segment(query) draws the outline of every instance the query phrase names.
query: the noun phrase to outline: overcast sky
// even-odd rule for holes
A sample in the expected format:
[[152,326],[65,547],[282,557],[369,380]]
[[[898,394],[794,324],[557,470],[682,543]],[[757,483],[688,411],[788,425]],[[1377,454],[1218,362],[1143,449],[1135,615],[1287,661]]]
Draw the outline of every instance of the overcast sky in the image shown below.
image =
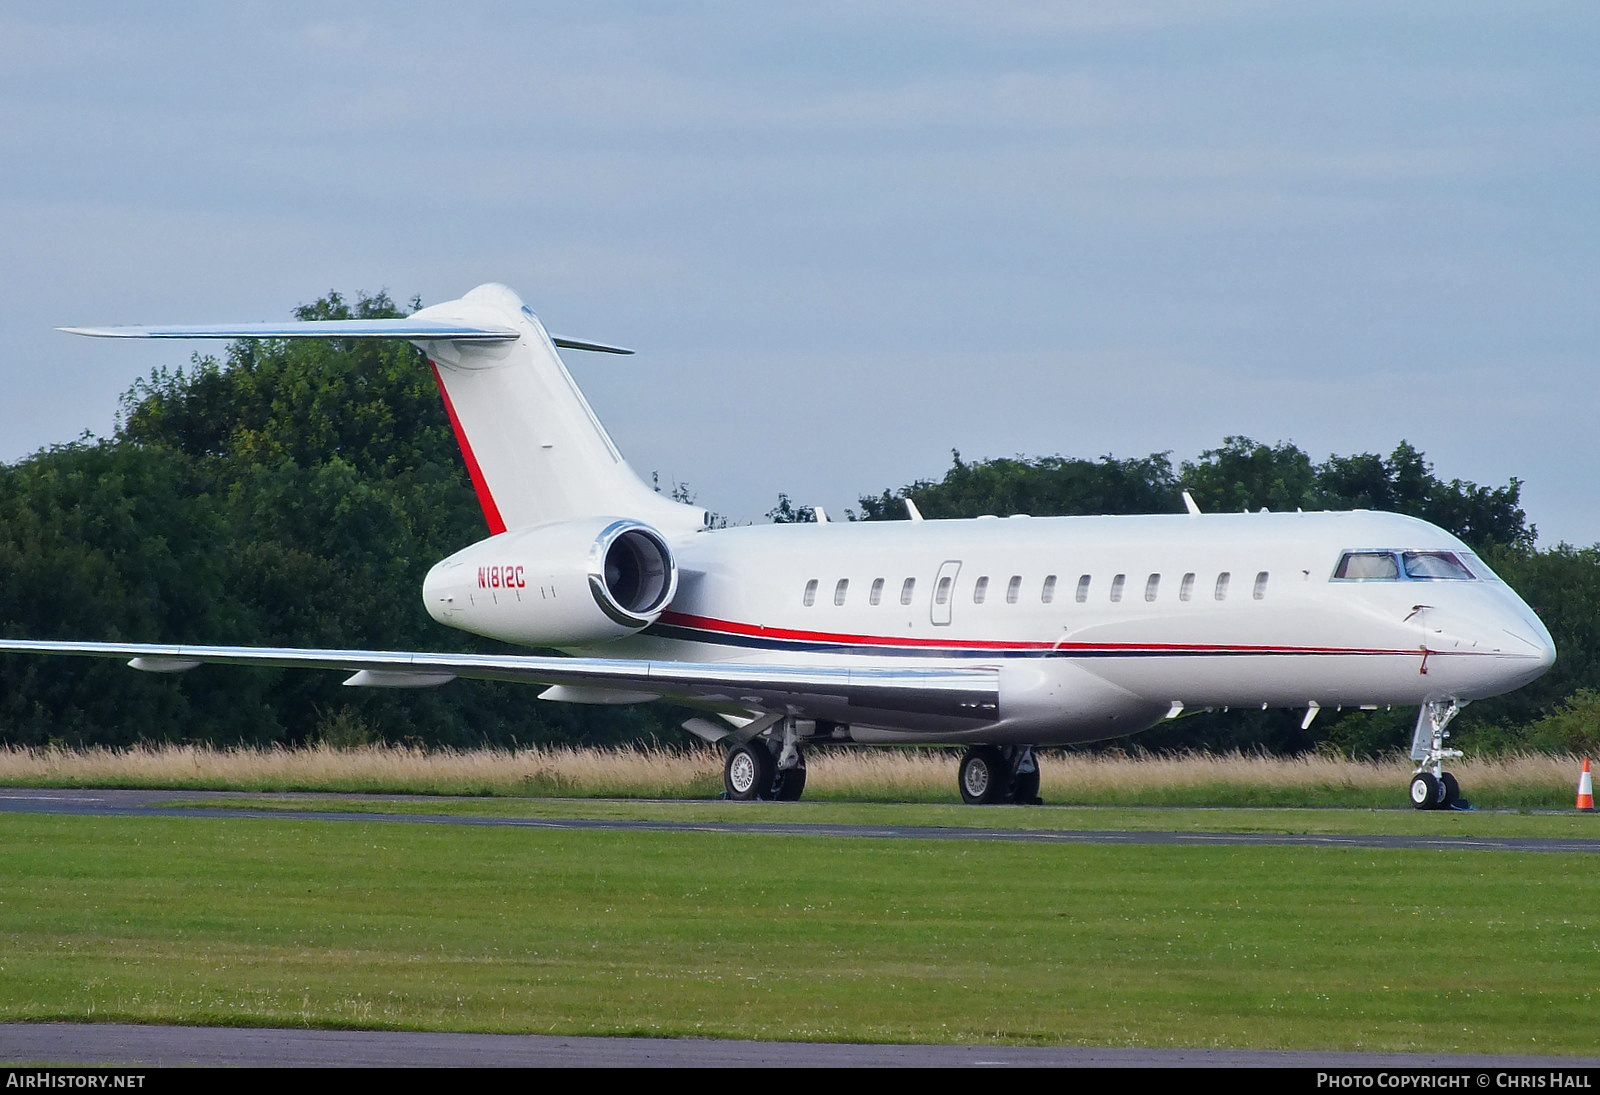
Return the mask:
[[1499,486],[1515,475],[1542,542],[1600,542],[1600,459],[1595,392],[1600,336],[1600,5],[1472,2],[754,3],[3,3],[0,15],[0,325],[10,349],[0,364],[0,460],[112,427],[119,393],[155,365],[185,363],[193,345],[73,339],[54,325],[274,319],[334,288],[439,302],[489,280],[514,287],[557,334],[635,346],[635,358],[568,354],[569,365],[634,468],[688,484],[702,503],[737,520],[759,519],[781,492],[829,508],[948,469],[951,448],[970,458],[1024,454],[1193,457],[1230,435],[1296,442],[1316,459],[1413,443],[1443,476]]

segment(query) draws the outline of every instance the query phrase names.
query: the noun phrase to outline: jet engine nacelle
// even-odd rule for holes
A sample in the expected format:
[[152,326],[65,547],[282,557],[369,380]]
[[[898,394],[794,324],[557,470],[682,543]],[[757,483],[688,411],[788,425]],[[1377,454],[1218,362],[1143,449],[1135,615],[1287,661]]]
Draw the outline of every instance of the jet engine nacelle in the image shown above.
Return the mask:
[[668,545],[660,532],[638,521],[611,517],[596,517],[532,526],[495,535],[453,555],[433,566],[424,582],[423,595],[429,615],[443,624],[503,641],[534,646],[583,647],[635,634],[654,622],[676,593],[677,571]]

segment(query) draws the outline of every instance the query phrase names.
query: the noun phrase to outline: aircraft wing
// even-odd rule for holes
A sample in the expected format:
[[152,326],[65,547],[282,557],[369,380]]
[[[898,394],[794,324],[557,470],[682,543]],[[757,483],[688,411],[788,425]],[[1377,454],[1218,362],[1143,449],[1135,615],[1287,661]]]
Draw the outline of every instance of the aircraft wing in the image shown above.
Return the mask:
[[127,659],[133,668],[158,673],[182,672],[206,664],[333,670],[353,673],[345,684],[382,687],[430,687],[458,678],[552,685],[635,701],[665,698],[708,709],[731,711],[783,711],[800,717],[893,726],[912,715],[918,724],[945,723],[953,730],[998,719],[999,674],[997,668],[977,666],[950,669],[792,666],[539,656],[55,641],[0,639],[0,653],[23,653]]

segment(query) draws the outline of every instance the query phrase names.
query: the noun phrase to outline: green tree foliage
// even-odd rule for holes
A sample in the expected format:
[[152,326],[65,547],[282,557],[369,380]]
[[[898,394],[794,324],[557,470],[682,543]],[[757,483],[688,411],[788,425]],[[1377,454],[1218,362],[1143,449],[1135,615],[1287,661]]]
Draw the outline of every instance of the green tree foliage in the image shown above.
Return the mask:
[[1197,461],[1184,463],[1180,472],[1183,485],[1203,510],[1213,512],[1267,509],[1277,511],[1328,508],[1316,504],[1316,472],[1308,455],[1291,443],[1283,442],[1271,447],[1238,436],[1226,438],[1222,447],[1203,452]]
[[1120,461],[1108,455],[1095,462],[1056,456],[1031,459],[1020,456],[968,463],[953,451],[952,466],[941,481],[920,480],[908,486],[859,499],[862,520],[905,520],[904,498],[910,497],[924,516],[931,519],[1015,514],[1052,515],[1126,514],[1182,511],[1168,453]]
[[[428,617],[417,592],[429,565],[486,534],[427,363],[415,349],[401,342],[296,340],[234,343],[223,361],[197,356],[187,369],[158,371],[129,390],[115,436],[50,449],[0,471],[0,626],[8,636],[384,649],[485,649],[495,645],[440,626]],[[344,690],[336,674],[206,667],[176,678],[132,672],[112,661],[0,657],[0,740],[124,743],[146,739],[260,743],[372,737],[443,744],[528,741],[616,741],[677,733],[658,708],[583,708],[539,703],[526,687],[462,682],[436,690]],[[348,301],[334,293],[299,311],[300,318],[382,318],[401,314],[386,295]]]
[[954,451],[951,468],[940,481],[923,480],[859,500],[864,520],[905,519],[904,499],[910,497],[927,518],[953,518],[1024,513],[1040,516],[1182,512],[1181,491],[1187,490],[1203,510],[1210,512],[1267,509],[1275,511],[1372,509],[1413,515],[1451,531],[1480,550],[1505,548],[1524,553],[1532,549],[1536,533],[1520,506],[1520,481],[1512,478],[1505,487],[1485,488],[1463,480],[1441,481],[1421,453],[1402,440],[1391,455],[1331,456],[1319,465],[1290,441],[1270,446],[1236,435],[1173,472],[1170,452],[1120,460],[1108,455],[1094,461],[1057,456],[1000,458],[969,463]]
[[817,519],[814,508],[810,506],[795,506],[786,493],[780,492],[778,504],[765,515],[770,522],[779,524],[796,523],[815,523]]
[[1202,453],[1197,461],[1182,464],[1181,480],[1203,510],[1216,511],[1264,508],[1275,511],[1368,509],[1412,515],[1451,531],[1479,550],[1498,546],[1531,549],[1537,534],[1519,504],[1521,482],[1513,478],[1505,487],[1487,488],[1461,480],[1441,481],[1421,453],[1403,440],[1387,458],[1370,453],[1344,457],[1333,455],[1317,466],[1299,447],[1284,441],[1273,447],[1238,436],[1226,438],[1222,447]]

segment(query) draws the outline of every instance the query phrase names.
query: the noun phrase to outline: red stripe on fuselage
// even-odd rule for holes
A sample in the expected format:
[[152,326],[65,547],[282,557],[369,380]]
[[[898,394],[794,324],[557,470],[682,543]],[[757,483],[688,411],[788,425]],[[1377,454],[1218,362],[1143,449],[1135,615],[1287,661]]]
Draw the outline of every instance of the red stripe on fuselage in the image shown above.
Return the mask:
[[443,404],[491,534],[497,535],[506,531],[506,525],[494,500],[480,466],[458,417],[437,365],[430,359],[429,363],[443,400]]
[[1326,654],[1399,654],[1418,656],[1421,650],[1228,644],[1045,642],[1021,640],[973,640],[815,632],[749,624],[668,611],[659,618],[662,624],[709,632],[714,635],[739,635],[782,641],[825,643],[847,646],[895,647],[925,649],[1018,651],[1196,653]]
[[1029,649],[1050,650],[1054,644],[1031,642],[997,642],[978,640],[923,639],[903,636],[882,636],[813,632],[742,623],[667,611],[660,618],[660,623],[724,634],[739,635],[781,640],[833,643],[851,645],[958,648],[965,649]]

